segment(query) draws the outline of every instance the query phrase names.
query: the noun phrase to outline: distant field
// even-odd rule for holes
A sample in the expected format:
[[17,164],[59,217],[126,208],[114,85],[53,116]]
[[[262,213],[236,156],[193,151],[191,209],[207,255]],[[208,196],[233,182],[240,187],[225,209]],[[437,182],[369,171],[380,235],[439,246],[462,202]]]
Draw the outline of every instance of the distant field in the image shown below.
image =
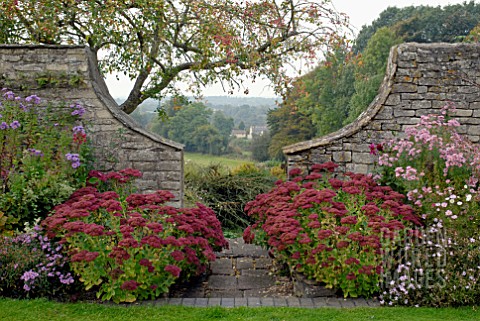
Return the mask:
[[230,168],[234,168],[246,163],[255,164],[252,161],[244,159],[235,159],[222,156],[217,156],[195,153],[187,153],[187,151],[184,155],[185,164],[194,163],[201,166],[206,166],[214,164],[218,164],[223,165]]

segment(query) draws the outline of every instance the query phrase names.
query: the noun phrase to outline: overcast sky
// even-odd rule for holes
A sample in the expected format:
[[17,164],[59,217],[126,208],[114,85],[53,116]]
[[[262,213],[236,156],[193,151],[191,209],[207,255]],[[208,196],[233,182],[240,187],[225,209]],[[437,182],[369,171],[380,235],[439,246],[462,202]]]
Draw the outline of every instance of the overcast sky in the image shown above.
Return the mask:
[[[389,7],[404,7],[413,5],[418,6],[422,5],[437,6],[443,6],[451,4],[456,4],[463,3],[464,0],[373,0],[331,0],[337,11],[345,13],[350,17],[350,22],[356,33],[360,30],[363,25],[368,25],[379,16],[380,13]],[[114,75],[111,75],[106,78],[107,85],[113,97],[125,97],[130,90],[131,86],[130,81],[124,77],[121,77],[120,82],[116,80]],[[248,97],[253,97],[257,96],[264,97],[274,97],[273,91],[268,88],[268,81],[257,80],[256,84],[248,86],[249,92]],[[227,95],[222,89],[220,85],[206,88],[203,94],[204,96]],[[234,96],[244,96],[243,91],[234,92]]]

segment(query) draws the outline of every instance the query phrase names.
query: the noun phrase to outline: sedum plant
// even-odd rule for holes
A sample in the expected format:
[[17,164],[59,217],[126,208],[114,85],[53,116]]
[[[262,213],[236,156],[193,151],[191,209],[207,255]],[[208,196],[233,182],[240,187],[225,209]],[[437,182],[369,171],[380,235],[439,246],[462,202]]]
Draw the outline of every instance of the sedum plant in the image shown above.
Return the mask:
[[291,181],[279,181],[269,193],[258,195],[255,200],[248,203],[245,210],[256,222],[244,231],[244,240],[268,247],[275,258],[288,265],[292,273],[300,273],[330,288],[342,291],[345,297],[370,296],[378,292],[383,270],[388,262],[384,262],[384,248],[393,244],[397,240],[407,235],[419,220],[409,205],[403,204],[404,196],[385,186],[380,186],[369,176],[361,174],[347,173],[344,180],[332,177],[332,173],[338,165],[331,163],[313,165],[310,174],[303,176],[300,169],[290,171]]
[[[59,237],[66,248],[72,269],[87,289],[95,288],[99,298],[116,302],[132,302],[138,299],[154,298],[168,293],[169,287],[181,278],[182,280],[205,272],[209,262],[215,259],[214,250],[219,250],[228,245],[222,234],[220,223],[211,209],[199,204],[194,208],[175,208],[164,204],[175,197],[168,191],[158,191],[152,194],[140,194],[130,193],[133,179],[142,175],[138,170],[126,169],[119,172],[106,173],[93,172],[91,181],[97,187],[89,186],[78,190],[64,203],[55,207],[52,215],[42,222],[50,237]],[[102,188],[112,188],[102,192]]]

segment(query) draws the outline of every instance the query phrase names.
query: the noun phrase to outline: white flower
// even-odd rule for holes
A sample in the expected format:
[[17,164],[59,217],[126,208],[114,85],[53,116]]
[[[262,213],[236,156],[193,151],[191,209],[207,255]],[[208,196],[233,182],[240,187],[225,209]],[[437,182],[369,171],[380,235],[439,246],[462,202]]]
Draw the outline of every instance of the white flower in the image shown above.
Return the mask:
[[458,200],[457,205],[462,205],[464,203],[460,201],[459,202]]
[[472,195],[471,194],[467,194],[466,197],[466,201],[468,202],[472,199]]

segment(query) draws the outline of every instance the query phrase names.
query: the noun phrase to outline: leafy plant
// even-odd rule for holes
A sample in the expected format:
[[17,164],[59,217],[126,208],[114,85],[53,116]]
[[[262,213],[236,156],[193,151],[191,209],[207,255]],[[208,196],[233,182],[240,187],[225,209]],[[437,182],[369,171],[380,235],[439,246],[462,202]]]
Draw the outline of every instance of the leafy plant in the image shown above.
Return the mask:
[[85,181],[89,165],[87,161],[89,150],[85,129],[80,125],[79,121],[85,110],[80,104],[73,104],[68,107],[62,106],[45,105],[39,97],[32,95],[25,98],[18,97],[13,92],[3,89],[0,103],[0,208],[6,220],[1,231],[10,233],[16,228],[21,230],[26,222],[32,222],[37,218],[46,216],[53,206],[62,202],[78,187]]
[[[51,237],[60,237],[67,249],[72,269],[80,278],[86,289],[98,288],[97,296],[105,300],[112,299],[116,302],[132,302],[138,299],[155,298],[168,292],[170,286],[180,278],[185,279],[205,272],[208,262],[215,259],[214,250],[219,250],[228,245],[222,234],[220,223],[211,209],[199,204],[194,208],[179,209],[164,204],[175,196],[167,191],[158,191],[152,194],[130,194],[133,179],[142,175],[138,170],[126,169],[119,172],[105,173],[93,172],[91,181],[97,188],[90,186],[77,190],[68,201],[55,207],[54,214],[42,222]],[[104,188],[109,190],[101,192]]]
[[419,220],[414,214],[411,207],[402,203],[404,196],[385,186],[380,186],[369,176],[361,174],[347,173],[349,179],[343,180],[330,177],[337,165],[332,163],[312,165],[312,174],[301,176],[301,170],[297,169],[290,170],[291,181],[279,181],[269,193],[258,195],[256,199],[248,203],[245,209],[248,215],[256,221],[244,231],[244,240],[268,247],[276,259],[288,265],[292,273],[300,273],[323,284],[328,288],[341,289],[345,297],[370,296],[378,291],[384,263],[382,254],[385,246],[389,246],[406,235]]

